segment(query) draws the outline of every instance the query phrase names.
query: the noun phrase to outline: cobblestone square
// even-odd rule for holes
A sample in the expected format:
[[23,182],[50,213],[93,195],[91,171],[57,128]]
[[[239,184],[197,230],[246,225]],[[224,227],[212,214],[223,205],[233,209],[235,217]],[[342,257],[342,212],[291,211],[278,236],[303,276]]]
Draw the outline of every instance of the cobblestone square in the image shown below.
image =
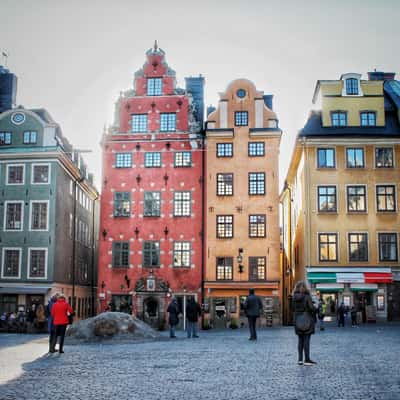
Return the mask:
[[167,399],[279,399],[283,400],[318,399],[378,399],[393,400],[400,399],[400,377],[398,368],[400,349],[400,325],[367,325],[356,328],[338,328],[330,325],[325,332],[317,332],[311,339],[311,356],[319,365],[311,367],[298,366],[296,352],[297,339],[291,327],[260,330],[257,343],[248,341],[246,329],[201,332],[200,339],[186,339],[182,331],[177,340],[170,340],[166,336],[155,342],[108,344],[66,345],[65,354],[47,355],[47,338],[43,336],[15,335],[0,335],[0,400],[81,399],[140,399],[144,400]]

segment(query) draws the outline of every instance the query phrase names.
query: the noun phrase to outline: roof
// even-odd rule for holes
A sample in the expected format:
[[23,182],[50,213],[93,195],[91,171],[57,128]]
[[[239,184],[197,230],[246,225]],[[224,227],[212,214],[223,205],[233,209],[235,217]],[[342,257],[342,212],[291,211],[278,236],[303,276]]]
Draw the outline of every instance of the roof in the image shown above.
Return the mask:
[[298,137],[311,137],[330,136],[334,137],[353,136],[382,137],[382,136],[389,137],[400,137],[400,126],[397,114],[391,111],[386,111],[385,115],[386,123],[385,127],[362,127],[358,126],[336,127],[323,127],[321,120],[321,110],[317,111],[311,111],[310,115],[304,127],[299,132]]
[[400,81],[394,80],[387,80],[389,81],[385,81],[384,85],[385,99],[387,96],[392,103],[393,103],[397,110],[400,110]]

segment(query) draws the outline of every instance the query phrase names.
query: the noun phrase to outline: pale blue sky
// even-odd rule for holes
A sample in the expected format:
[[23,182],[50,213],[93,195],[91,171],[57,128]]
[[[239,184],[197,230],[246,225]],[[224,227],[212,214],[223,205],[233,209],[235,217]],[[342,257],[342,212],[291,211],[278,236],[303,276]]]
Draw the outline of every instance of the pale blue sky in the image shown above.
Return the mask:
[[305,0],[239,0],[154,0],[150,2],[131,0],[71,0],[67,1],[47,0],[0,0],[0,50],[9,50],[8,66],[19,77],[17,103],[29,108],[44,106],[61,126],[64,133],[77,148],[93,148],[93,153],[84,155],[99,184],[101,173],[100,140],[104,124],[112,123],[114,103],[119,92],[132,87],[133,73],[143,65],[146,51],[156,39],[167,54],[167,61],[177,73],[178,82],[183,86],[185,76],[202,74],[206,79],[206,104],[216,104],[219,92],[224,91],[231,80],[244,77],[253,81],[259,90],[274,94],[274,108],[278,115],[283,133],[281,149],[281,183],[284,178],[297,131],[303,126],[307,115],[312,107],[311,101],[316,81],[320,79],[336,79],[344,72],[360,72],[365,79],[366,72],[375,69],[400,73],[400,29],[400,0],[333,0],[329,1]]

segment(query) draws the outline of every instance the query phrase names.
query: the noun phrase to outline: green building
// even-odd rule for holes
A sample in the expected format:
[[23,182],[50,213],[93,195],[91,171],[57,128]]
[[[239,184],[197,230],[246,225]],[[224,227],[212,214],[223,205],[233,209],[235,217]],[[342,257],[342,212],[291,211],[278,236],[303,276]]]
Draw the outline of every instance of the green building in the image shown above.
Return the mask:
[[88,173],[79,151],[75,150],[63,135],[59,126],[44,108],[28,110],[21,107],[6,110],[0,114],[0,314],[30,308],[32,304],[46,304],[51,295],[57,292],[63,292],[75,309],[78,318],[83,318],[94,313],[97,276],[98,201],[99,195],[93,184],[93,175]]

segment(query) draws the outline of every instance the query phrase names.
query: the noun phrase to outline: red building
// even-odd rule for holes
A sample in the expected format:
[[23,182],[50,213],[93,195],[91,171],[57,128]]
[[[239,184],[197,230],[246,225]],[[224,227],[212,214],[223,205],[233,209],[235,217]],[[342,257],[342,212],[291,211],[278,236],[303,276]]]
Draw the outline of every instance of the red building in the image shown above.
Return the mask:
[[203,93],[204,77],[186,77],[186,90],[176,87],[176,74],[165,61],[165,52],[155,44],[147,53],[145,65],[134,75],[134,89],[121,94],[116,104],[115,123],[104,135],[102,142],[103,156],[103,183],[101,203],[101,216],[99,256],[99,297],[101,311],[110,306],[112,310],[132,313],[155,327],[160,327],[166,323],[166,309],[172,297],[176,296],[181,304],[183,313],[187,297],[192,296],[201,301],[203,220],[202,175],[203,166],[202,155]]

